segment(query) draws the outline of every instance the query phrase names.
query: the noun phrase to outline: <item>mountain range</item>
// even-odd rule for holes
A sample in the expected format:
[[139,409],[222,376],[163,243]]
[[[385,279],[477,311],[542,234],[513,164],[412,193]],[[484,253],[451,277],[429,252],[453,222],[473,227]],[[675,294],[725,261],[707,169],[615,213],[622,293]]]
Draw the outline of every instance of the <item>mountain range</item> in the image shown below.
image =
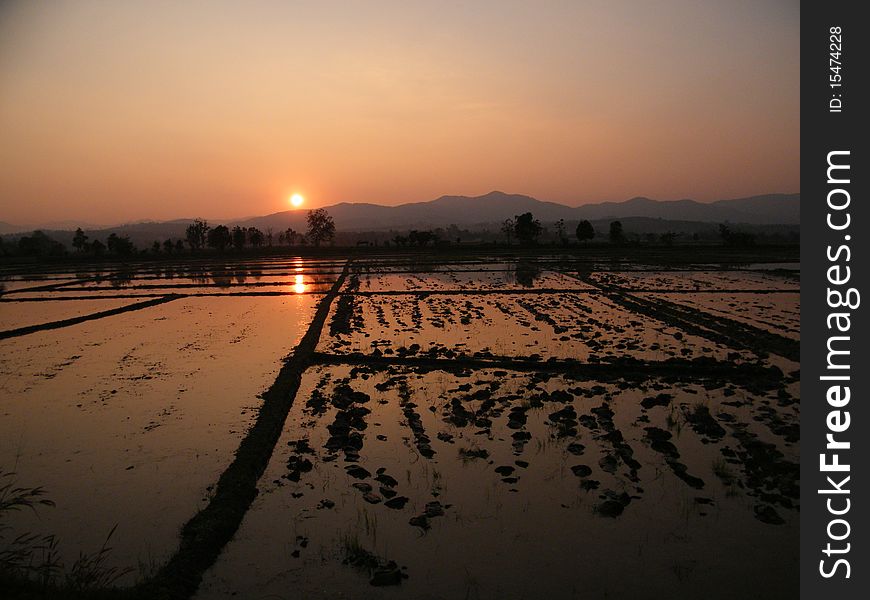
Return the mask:
[[[494,191],[481,196],[443,196],[432,201],[389,206],[364,203],[340,203],[325,208],[335,220],[338,229],[344,231],[365,231],[441,227],[455,224],[461,227],[498,223],[528,211],[542,222],[593,220],[612,218],[642,217],[671,220],[763,225],[797,225],[800,221],[800,194],[773,194],[705,203],[692,200],[660,201],[639,197],[622,202],[608,202],[572,207],[552,202],[541,201],[529,196]],[[244,220],[240,225],[281,230],[291,227],[303,230],[306,211],[290,210]]]
[[[465,229],[494,229],[505,220],[529,211],[545,225],[563,218],[569,227],[581,220],[633,219],[649,222],[656,229],[668,228],[664,222],[657,226],[651,221],[671,221],[684,223],[725,223],[753,225],[778,225],[797,226],[800,221],[800,194],[772,194],[704,203],[689,199],[662,201],[639,197],[621,202],[607,202],[571,207],[558,203],[542,201],[529,196],[494,191],[481,196],[443,196],[431,201],[388,206],[366,203],[341,203],[324,207],[334,219],[338,232],[353,232],[425,229],[455,225]],[[129,236],[136,242],[182,237],[192,218],[168,221],[131,223],[112,227],[82,226],[91,237],[104,237],[113,232]],[[239,225],[277,232],[291,227],[301,232],[305,231],[307,210],[298,209],[279,212],[264,216],[230,220],[214,220],[211,224]],[[0,235],[33,231],[34,227],[24,227],[0,222]],[[65,221],[62,227],[49,225],[41,228],[48,232],[70,232],[77,225]],[[686,226],[670,229],[686,231]]]

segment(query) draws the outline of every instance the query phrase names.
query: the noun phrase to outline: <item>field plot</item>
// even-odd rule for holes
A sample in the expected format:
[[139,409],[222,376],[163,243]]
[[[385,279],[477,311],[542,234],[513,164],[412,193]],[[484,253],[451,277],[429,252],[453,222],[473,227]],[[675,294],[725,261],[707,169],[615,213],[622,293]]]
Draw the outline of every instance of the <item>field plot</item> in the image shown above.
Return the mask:
[[[534,258],[402,256],[309,261],[291,258],[40,275],[70,280],[55,288],[5,292],[0,303],[8,339],[0,339],[6,360],[0,372],[2,465],[14,465],[21,479],[47,488],[59,506],[46,512],[38,528],[58,533],[71,552],[96,549],[116,522],[113,565],[149,565],[126,578],[148,597],[156,589],[203,600],[237,597],[476,599],[569,598],[793,598],[797,590],[799,500],[799,270],[780,263],[735,271],[730,265],[646,264],[543,255]],[[19,323],[59,322],[59,326],[9,333]],[[130,310],[99,318],[114,307]]]
[[[266,597],[291,588],[307,598],[382,598],[364,584],[370,578],[402,578],[403,594],[415,598],[531,598],[543,593],[563,597],[569,590],[581,597],[655,597],[677,589],[676,597],[718,597],[723,585],[740,596],[787,578],[796,556],[788,556],[770,572],[770,555],[794,546],[797,538],[797,428],[794,398],[784,405],[775,391],[753,393],[714,379],[690,383],[654,378],[639,385],[488,369],[453,373],[430,369],[321,367],[309,371],[261,486],[261,493],[236,537],[206,579],[199,597]],[[767,422],[767,411],[782,412],[788,424]],[[615,576],[629,564],[632,578]],[[716,557],[739,555],[737,562]],[[739,589],[732,583],[739,572]]]
[[[67,565],[82,551],[95,552],[116,523],[112,560],[123,566],[157,567],[176,546],[179,527],[209,500],[210,489],[230,460],[258,407],[258,395],[270,386],[282,362],[305,332],[318,297],[312,295],[290,295],[281,297],[179,298],[156,306],[0,341],[4,358],[0,372],[0,462],[6,471],[16,471],[18,483],[45,486],[58,506],[42,512],[37,522],[27,513],[16,514],[13,523],[58,535]],[[128,300],[55,300],[34,302],[3,302],[0,308],[3,324],[10,327],[77,316],[133,303]]]
[[477,264],[408,264],[390,265],[381,263],[360,268],[358,291],[369,292],[387,292],[391,291],[414,292],[440,292],[461,290],[470,288],[479,291],[513,289],[549,289],[554,290],[593,289],[593,286],[573,276],[548,268],[556,265],[547,262],[522,260],[513,262],[493,262]]
[[745,359],[747,354],[684,332],[661,321],[626,310],[600,294],[575,294],[568,292],[557,294],[485,295],[459,293],[455,295],[343,296],[334,308],[330,335],[322,337],[321,350],[342,353],[358,352],[380,356],[471,357],[509,357],[533,360],[562,359],[599,362],[617,360],[627,355],[640,359],[663,360],[670,357],[693,358],[707,356],[719,359]]

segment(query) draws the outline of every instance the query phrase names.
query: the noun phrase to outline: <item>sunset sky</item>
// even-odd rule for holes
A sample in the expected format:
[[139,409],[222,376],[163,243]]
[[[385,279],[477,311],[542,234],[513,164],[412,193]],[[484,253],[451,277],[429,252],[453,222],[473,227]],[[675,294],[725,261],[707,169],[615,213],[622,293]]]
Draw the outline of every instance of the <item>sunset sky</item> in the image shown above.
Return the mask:
[[496,189],[573,205],[642,195],[660,199],[693,198],[707,200],[799,190],[799,4],[797,0],[717,0],[513,2],[297,2],[289,1],[211,2],[3,2],[0,6],[0,222],[31,223],[69,219],[100,223],[201,216],[212,219],[258,215],[289,209],[288,199],[296,192],[306,197],[303,209],[345,201],[390,204],[430,200],[444,194],[478,195]]

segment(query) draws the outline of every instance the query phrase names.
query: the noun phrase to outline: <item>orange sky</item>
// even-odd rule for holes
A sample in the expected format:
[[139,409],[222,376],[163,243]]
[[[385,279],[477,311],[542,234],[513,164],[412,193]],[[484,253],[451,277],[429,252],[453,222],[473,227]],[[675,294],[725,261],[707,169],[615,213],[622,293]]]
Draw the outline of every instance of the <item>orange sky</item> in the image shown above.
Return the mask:
[[345,201],[390,204],[428,200],[444,194],[480,194],[496,189],[574,205],[633,197],[717,199],[763,193],[799,191],[799,12],[797,0],[693,0],[643,1],[595,0],[554,2],[88,2],[4,2],[0,7],[0,222],[31,223],[69,219],[101,223],[200,216],[215,219],[263,214],[288,209],[287,198],[296,191],[305,195],[307,208]]

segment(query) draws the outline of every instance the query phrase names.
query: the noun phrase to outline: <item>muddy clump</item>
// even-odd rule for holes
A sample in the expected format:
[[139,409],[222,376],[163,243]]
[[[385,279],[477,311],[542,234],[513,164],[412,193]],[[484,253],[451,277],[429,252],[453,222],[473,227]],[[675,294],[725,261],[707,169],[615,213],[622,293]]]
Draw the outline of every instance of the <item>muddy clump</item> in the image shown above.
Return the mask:
[[409,576],[404,571],[404,567],[400,567],[395,561],[383,559],[361,547],[356,541],[345,543],[345,557],[342,563],[368,573],[370,585],[378,587],[398,585]]

